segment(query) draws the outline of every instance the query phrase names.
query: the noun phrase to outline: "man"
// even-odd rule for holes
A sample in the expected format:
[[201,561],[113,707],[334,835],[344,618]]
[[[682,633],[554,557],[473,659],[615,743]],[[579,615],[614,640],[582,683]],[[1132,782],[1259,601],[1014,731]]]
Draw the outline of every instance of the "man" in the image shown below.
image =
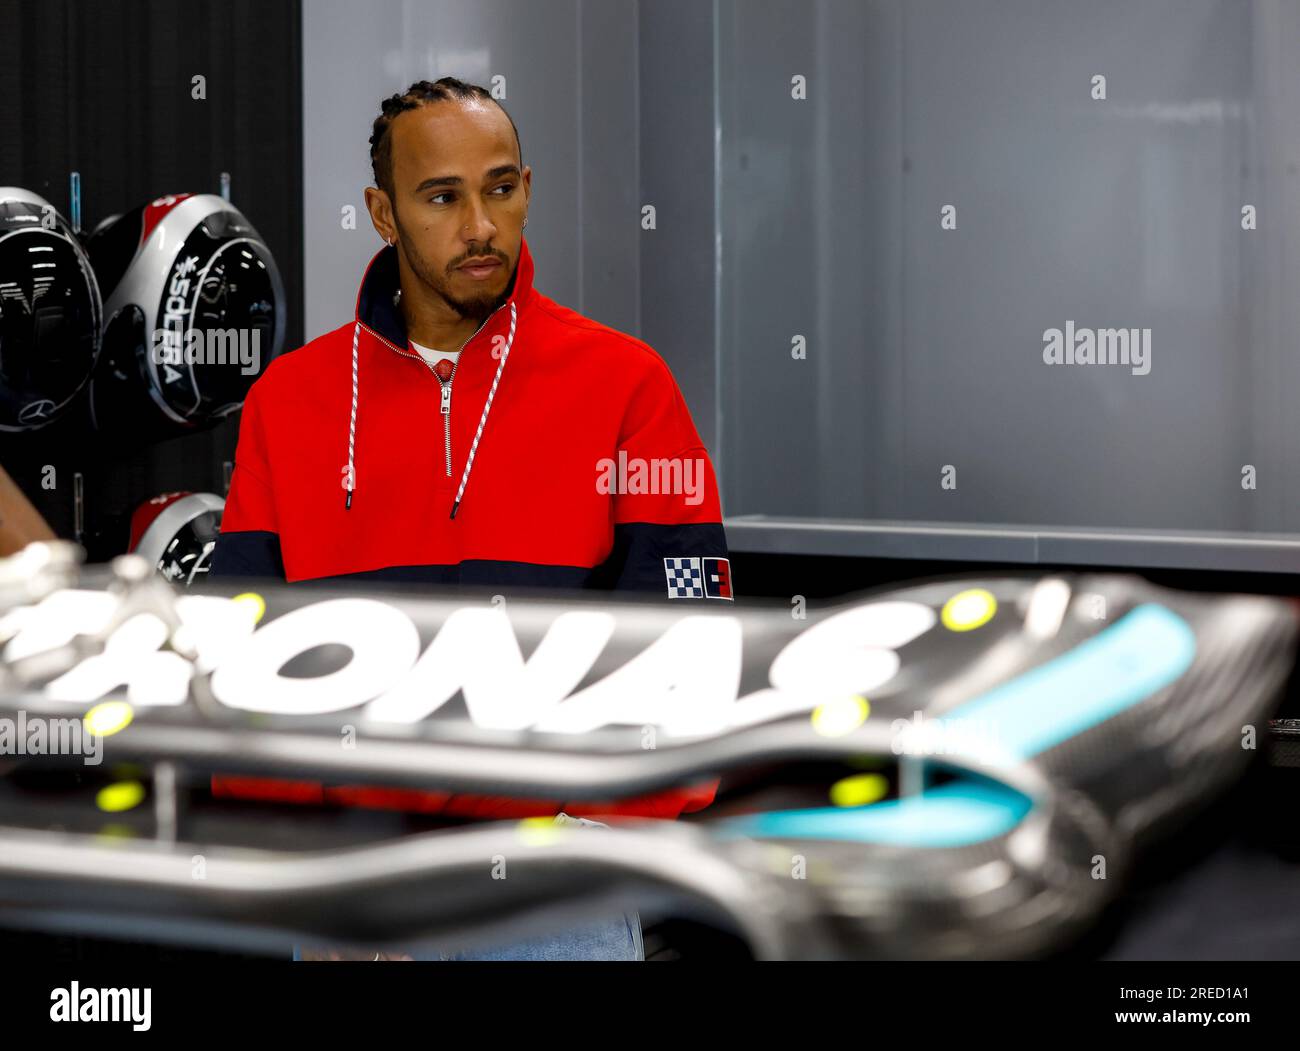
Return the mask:
[[[385,99],[370,140],[375,186],[364,191],[373,225],[386,243],[364,273],[353,321],[274,361],[254,385],[244,405],[234,474],[212,563],[211,576],[269,576],[293,582],[339,578],[492,587],[610,588],[702,600],[733,598],[714,469],[666,363],[647,345],[561,306],[533,288],[533,259],[523,238],[532,186],[513,122],[485,89],[446,77]],[[636,917],[614,917],[556,939],[536,939],[504,951],[529,958],[638,958],[641,942]],[[717,782],[587,809],[588,813],[673,817],[711,802]],[[436,806],[446,814],[505,817],[536,813],[537,804],[454,795]],[[218,778],[213,791],[257,796],[267,785]],[[541,810],[571,822],[583,811],[580,805],[557,800]]]
[[505,587],[606,587],[703,600],[732,598],[729,565],[714,471],[682,397],[664,361],[648,345],[562,307],[533,288],[533,259],[522,236],[532,189],[512,120],[484,89],[448,77],[385,100],[370,142],[376,187],[364,191],[373,224],[386,243],[364,275],[353,321],[272,362],[245,400],[234,474],[211,572],[217,575],[271,575],[291,582],[337,577]]

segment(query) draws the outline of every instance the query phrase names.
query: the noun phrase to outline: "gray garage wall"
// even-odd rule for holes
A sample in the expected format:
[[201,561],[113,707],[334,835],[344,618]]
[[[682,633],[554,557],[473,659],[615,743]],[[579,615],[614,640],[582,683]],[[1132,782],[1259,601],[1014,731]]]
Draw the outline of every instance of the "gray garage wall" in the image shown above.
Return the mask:
[[[718,465],[733,547],[846,553],[1300,569],[1300,426],[1292,422],[1300,383],[1297,304],[1300,210],[1300,4],[1287,0],[543,0],[527,3],[312,0],[303,11],[307,336],[346,321],[362,266],[379,244],[363,214],[367,132],[380,98],[419,77],[504,75],[536,191],[528,230],[544,292],[649,342],[670,362]],[[1147,376],[1119,366],[1045,366],[1042,333],[1070,321],[1080,328],[1150,328],[1153,360]],[[659,229],[640,230],[641,205],[655,204]],[[339,228],[344,204],[358,208],[358,230]],[[1258,229],[1242,231],[1241,207],[1256,206]],[[791,99],[793,76],[807,77],[807,100]],[[956,208],[956,229],[941,229],[941,208]],[[1106,99],[1090,97],[1096,74],[1106,76]],[[1243,466],[1256,469],[1256,489],[1242,489]],[[807,359],[791,358],[794,337],[806,339]],[[941,486],[945,465],[955,469],[956,488]]]
[[[715,372],[713,14],[711,4],[677,0],[640,4],[633,0],[377,0],[313,0],[304,6],[304,184],[307,338],[311,338],[348,320],[363,266],[381,245],[365,213],[362,189],[371,183],[367,141],[382,98],[418,80],[451,75],[488,86],[495,75],[505,76],[505,105],[520,130],[524,163],[533,168],[533,194],[527,238],[537,263],[537,288],[561,303],[647,341],[669,361],[706,444],[715,448]],[[654,203],[660,220],[657,231],[641,231],[641,207]],[[347,204],[357,209],[357,229],[344,230],[339,217]]]
[[[1298,5],[1214,0],[1091,3],[996,0],[816,3],[746,3],[723,3],[723,306],[724,442],[734,512],[1110,527],[1289,530],[1300,526],[1295,445],[1286,390],[1297,391],[1293,245],[1297,144],[1294,98],[1300,75]],[[1145,376],[1117,366],[1051,367],[1041,362],[1042,333],[1070,319],[1079,327],[1150,327],[1153,369]],[[1259,208],[1259,230],[1243,232],[1239,208],[1249,202]],[[790,75],[808,75],[809,101],[790,99]],[[791,335],[808,337],[808,360],[791,360]],[[1259,489],[1242,491],[1243,464],[1258,467]],[[1107,76],[1107,100],[1090,98],[1091,76]],[[956,230],[940,229],[943,206],[956,207]],[[956,467],[957,488],[940,487],[943,465]]]

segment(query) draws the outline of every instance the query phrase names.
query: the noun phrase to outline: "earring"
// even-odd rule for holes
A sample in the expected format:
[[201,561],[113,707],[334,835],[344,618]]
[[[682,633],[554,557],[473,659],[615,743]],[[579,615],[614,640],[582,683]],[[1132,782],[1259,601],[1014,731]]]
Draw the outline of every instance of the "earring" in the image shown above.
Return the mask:
[[527,226],[528,218],[526,215],[522,225],[525,227]]
[[391,237],[387,239],[387,243],[389,246],[393,246],[394,242],[393,237],[392,239]]

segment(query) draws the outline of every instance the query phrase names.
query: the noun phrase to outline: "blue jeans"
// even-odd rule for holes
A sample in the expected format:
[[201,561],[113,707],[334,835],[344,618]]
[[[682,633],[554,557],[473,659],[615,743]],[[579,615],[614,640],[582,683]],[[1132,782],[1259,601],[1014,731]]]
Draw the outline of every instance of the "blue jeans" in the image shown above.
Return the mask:
[[633,912],[572,928],[556,935],[534,937],[514,944],[482,949],[466,950],[450,954],[434,952],[412,954],[415,960],[517,961],[525,960],[612,961],[644,961],[644,949],[639,915]]
[[[419,961],[506,961],[529,960],[613,961],[644,961],[644,949],[639,913],[631,912],[612,918],[572,928],[560,934],[536,937],[513,944],[482,949],[472,949],[449,953],[434,950],[410,953],[412,959]],[[294,946],[294,960],[301,960],[300,947]]]

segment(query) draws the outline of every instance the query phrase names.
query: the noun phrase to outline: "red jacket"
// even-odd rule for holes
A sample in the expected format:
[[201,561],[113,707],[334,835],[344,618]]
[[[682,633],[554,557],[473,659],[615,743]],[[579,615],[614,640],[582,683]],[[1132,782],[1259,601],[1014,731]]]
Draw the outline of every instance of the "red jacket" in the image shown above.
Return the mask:
[[511,295],[464,347],[452,379],[449,412],[442,414],[440,382],[411,349],[394,296],[398,288],[396,248],[386,247],[374,257],[362,282],[355,320],[272,362],[252,388],[244,405],[234,473],[211,571],[214,576],[276,576],[291,582],[347,575],[454,585],[604,587],[656,592],[673,597],[731,599],[729,564],[714,470],[667,363],[649,346],[556,303],[533,288],[533,258],[523,241]]
[[[714,469],[668,366],[650,346],[558,304],[533,288],[534,260],[523,241],[509,298],[464,346],[446,396],[438,379],[410,347],[396,297],[399,287],[396,248],[386,246],[373,258],[362,281],[353,321],[272,362],[253,386],[243,407],[234,474],[212,563],[212,577],[268,576],[292,582],[340,577],[493,587],[618,588],[700,600],[733,598]],[[389,792],[383,799],[405,808],[481,814],[551,813],[560,804]],[[716,782],[698,788],[658,794],[622,806],[565,804],[571,813],[638,813],[671,816],[710,802]],[[224,794],[279,795],[365,804],[369,790],[300,786],[280,792],[262,779],[214,779]]]

